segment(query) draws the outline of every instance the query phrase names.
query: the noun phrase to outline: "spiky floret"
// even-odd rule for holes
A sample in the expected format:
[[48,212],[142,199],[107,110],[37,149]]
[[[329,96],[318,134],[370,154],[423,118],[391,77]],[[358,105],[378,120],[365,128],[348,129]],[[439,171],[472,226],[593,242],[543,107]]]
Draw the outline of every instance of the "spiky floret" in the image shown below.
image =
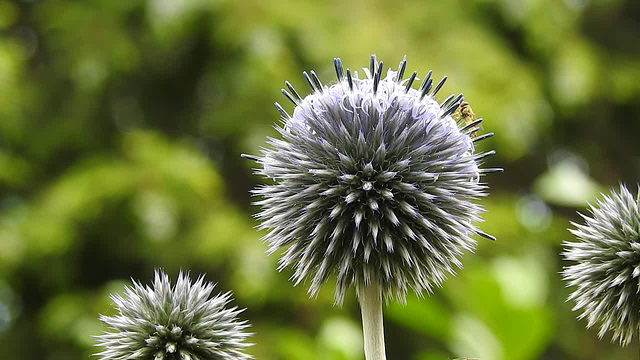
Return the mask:
[[98,345],[105,350],[95,355],[104,360],[126,359],[155,360],[241,360],[253,358],[244,352],[244,348],[251,345],[243,341],[250,335],[243,331],[249,326],[246,321],[237,321],[237,315],[242,311],[235,307],[227,309],[224,307],[231,301],[231,292],[209,297],[215,285],[205,281],[201,275],[193,284],[187,274],[180,273],[176,283],[173,287],[167,275],[160,271],[156,271],[153,287],[146,286],[134,281],[132,287],[126,287],[124,297],[116,294],[111,296],[118,314],[114,316],[100,316],[100,320],[109,325],[109,331],[98,337]]
[[290,265],[294,268],[292,280],[297,284],[306,279],[311,281],[309,293],[313,296],[330,276],[337,276],[336,302],[340,304],[348,287],[378,283],[387,299],[394,297],[403,302],[409,287],[419,294],[443,283],[447,273],[454,274],[454,267],[461,267],[460,258],[464,250],[472,251],[476,242],[469,236],[476,233],[492,239],[473,224],[480,220],[481,207],[474,200],[486,195],[486,186],[479,181],[481,175],[502,169],[479,169],[480,159],[495,152],[474,153],[474,142],[492,135],[472,139],[469,134],[477,129],[457,124],[452,115],[463,100],[462,95],[448,97],[441,105],[434,99],[447,77],[434,86],[430,70],[419,89],[412,88],[416,71],[406,80],[401,80],[407,64],[404,58],[397,72],[389,70],[382,79],[383,65],[372,56],[365,78],[359,78],[357,72],[344,71],[340,59],[334,59],[338,82],[325,87],[313,71],[303,74],[313,92],[303,99],[287,81],[282,93],[296,105],[291,117],[278,103],[274,104],[282,116],[283,127],[275,126],[283,139],[270,138],[260,157],[252,158],[262,166],[256,172],[274,181],[253,191],[263,199],[255,203],[262,208],[257,217],[261,222],[260,228],[271,230],[263,239],[270,245],[270,253],[287,247],[280,260],[280,270]]
[[578,238],[578,242],[565,242],[564,259],[576,263],[563,269],[563,276],[568,286],[576,288],[568,299],[575,302],[574,311],[582,311],[578,318],[588,318],[587,328],[600,323],[599,335],[601,339],[608,330],[613,332],[612,342],[617,340],[623,346],[628,345],[634,336],[638,336],[640,329],[640,196],[635,198],[622,184],[618,192],[612,190],[610,196],[603,195],[603,199],[590,206],[591,217],[581,214],[586,224],[571,223],[576,228],[569,231]]

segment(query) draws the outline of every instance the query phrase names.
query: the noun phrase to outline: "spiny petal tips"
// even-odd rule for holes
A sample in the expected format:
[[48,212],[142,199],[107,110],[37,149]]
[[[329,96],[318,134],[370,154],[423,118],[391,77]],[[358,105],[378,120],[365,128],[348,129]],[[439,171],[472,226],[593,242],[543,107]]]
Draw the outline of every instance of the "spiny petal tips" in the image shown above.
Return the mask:
[[262,199],[256,202],[262,208],[256,217],[269,232],[264,238],[273,252],[286,247],[280,262],[282,268],[292,266],[294,283],[310,281],[309,293],[314,296],[330,277],[336,277],[336,302],[340,303],[348,287],[378,283],[387,299],[394,297],[403,302],[409,287],[418,293],[429,292],[460,266],[461,249],[474,250],[474,234],[484,234],[475,225],[483,210],[476,200],[485,196],[487,187],[479,179],[490,171],[480,169],[481,159],[494,153],[475,153],[475,141],[452,116],[463,100],[462,94],[439,105],[434,96],[444,85],[445,77],[434,87],[430,71],[419,89],[411,88],[416,72],[407,82],[402,79],[407,60],[401,63],[398,72],[389,69],[383,77],[383,63],[372,57],[369,68],[362,68],[367,77],[359,78],[357,72],[345,71],[340,60],[333,59],[338,82],[324,86],[312,71],[313,78],[304,72],[312,93],[303,98],[287,83],[294,109],[291,116],[279,106],[284,126],[277,127],[282,139],[271,139],[257,161],[260,166],[257,173],[272,181],[252,191]]
[[126,287],[124,296],[118,295],[111,296],[118,314],[112,316],[100,315],[100,320],[110,327],[108,331],[98,337],[98,346],[104,349],[95,355],[101,360],[130,359],[153,360],[243,360],[253,358],[245,353],[245,348],[251,345],[244,341],[250,334],[243,331],[250,326],[245,322],[237,320],[237,315],[243,311],[236,308],[224,308],[231,301],[231,294],[227,293],[211,296],[215,285],[206,281],[201,277],[192,283],[188,275],[181,272],[175,284],[171,284],[167,275],[161,271],[156,271],[152,287],[145,286],[134,281],[132,286]]
[[618,191],[612,190],[610,194],[603,197],[590,207],[590,216],[581,214],[585,224],[571,223],[576,227],[569,231],[578,238],[576,242],[564,242],[564,259],[573,263],[565,267],[562,273],[564,279],[574,290],[568,298],[576,304],[573,310],[582,312],[579,318],[587,318],[587,328],[599,324],[600,328],[599,334],[601,338],[609,330],[612,334],[612,341],[617,341],[626,347],[640,331],[640,300],[638,296],[640,287],[640,197],[634,197],[622,183]]

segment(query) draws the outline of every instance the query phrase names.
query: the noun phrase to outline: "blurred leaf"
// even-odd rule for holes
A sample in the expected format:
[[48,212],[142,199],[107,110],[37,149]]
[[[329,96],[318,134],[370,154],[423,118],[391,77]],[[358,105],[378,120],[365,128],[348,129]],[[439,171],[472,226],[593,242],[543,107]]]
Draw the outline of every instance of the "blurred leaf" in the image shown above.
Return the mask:
[[591,201],[596,198],[602,189],[599,185],[582,170],[579,166],[572,162],[568,161],[563,161],[554,165],[536,179],[534,186],[537,195],[548,202],[559,205],[581,208],[585,206],[587,202]]
[[385,311],[385,315],[388,315],[390,319],[404,326],[405,327],[429,336],[435,337],[441,340],[446,340],[451,336],[452,322],[451,314],[453,309],[447,309],[436,296],[429,296],[419,299],[412,293],[408,298],[406,305],[392,303]]
[[[319,337],[320,344],[331,352],[335,351],[339,353],[341,358],[348,359],[361,359],[363,355],[363,337],[362,330],[359,324],[346,318],[340,317],[333,317],[325,320],[320,330]],[[330,359],[334,359],[334,356],[324,356],[324,358]]]

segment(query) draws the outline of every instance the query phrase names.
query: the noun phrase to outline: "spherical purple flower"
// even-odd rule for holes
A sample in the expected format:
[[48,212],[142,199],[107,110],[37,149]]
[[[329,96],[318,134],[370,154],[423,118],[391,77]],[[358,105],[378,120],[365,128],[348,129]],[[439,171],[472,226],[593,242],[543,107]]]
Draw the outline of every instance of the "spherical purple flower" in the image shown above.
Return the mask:
[[270,147],[262,150],[262,156],[254,159],[262,166],[256,172],[272,181],[253,192],[263,198],[256,203],[262,208],[257,217],[261,222],[260,228],[270,230],[264,239],[270,246],[270,253],[286,248],[280,260],[280,269],[292,266],[294,283],[310,280],[309,294],[314,295],[332,275],[337,279],[336,302],[340,303],[348,287],[378,285],[385,296],[403,301],[409,288],[420,294],[441,284],[459,266],[463,250],[473,251],[475,243],[473,233],[492,238],[473,225],[480,220],[481,207],[475,200],[486,195],[486,185],[480,181],[481,175],[501,169],[480,169],[481,159],[495,152],[475,153],[474,143],[493,134],[471,138],[481,119],[460,125],[452,116],[463,100],[462,95],[450,96],[440,104],[435,97],[447,77],[434,86],[430,71],[418,89],[412,88],[417,72],[403,80],[407,60],[402,61],[397,72],[389,70],[383,79],[383,63],[373,57],[363,79],[348,69],[344,71],[339,58],[334,61],[338,82],[328,86],[323,85],[314,72],[303,74],[313,92],[303,99],[287,81],[282,93],[296,105],[291,116],[276,102],[276,106],[282,115],[283,127],[276,127],[282,138],[268,140]]
[[207,282],[201,276],[192,284],[187,274],[180,273],[176,283],[173,287],[167,275],[157,270],[152,288],[135,282],[132,287],[126,287],[125,296],[113,295],[112,299],[118,312],[115,316],[100,316],[100,320],[107,324],[110,330],[102,335],[98,336],[98,345],[105,349],[96,355],[102,360],[138,359],[143,360],[244,360],[253,358],[243,351],[250,345],[243,341],[250,335],[244,331],[249,325],[244,321],[237,321],[237,315],[242,311],[235,308],[225,308],[231,299],[231,292],[210,297],[215,285]]
[[576,288],[570,296],[569,300],[575,301],[574,311],[583,311],[578,319],[587,318],[587,328],[600,323],[599,337],[603,337],[608,330],[613,332],[612,341],[619,341],[622,346],[628,345],[634,336],[640,336],[640,196],[634,197],[623,184],[618,192],[612,191],[610,196],[605,196],[594,205],[590,205],[591,216],[581,215],[585,219],[585,224],[572,223],[576,228],[569,231],[577,237],[578,242],[565,242],[566,250],[562,253],[565,259],[575,263],[564,268],[563,275],[569,286]]

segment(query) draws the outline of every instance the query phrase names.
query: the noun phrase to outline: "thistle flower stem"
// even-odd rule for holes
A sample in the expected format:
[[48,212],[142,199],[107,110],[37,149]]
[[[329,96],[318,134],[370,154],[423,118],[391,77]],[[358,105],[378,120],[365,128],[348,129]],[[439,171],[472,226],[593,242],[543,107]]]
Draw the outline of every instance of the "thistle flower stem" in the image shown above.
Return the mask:
[[386,360],[383,323],[382,300],[382,294],[379,285],[372,284],[368,286],[358,287],[358,297],[361,309],[363,326],[365,358],[367,360]]

